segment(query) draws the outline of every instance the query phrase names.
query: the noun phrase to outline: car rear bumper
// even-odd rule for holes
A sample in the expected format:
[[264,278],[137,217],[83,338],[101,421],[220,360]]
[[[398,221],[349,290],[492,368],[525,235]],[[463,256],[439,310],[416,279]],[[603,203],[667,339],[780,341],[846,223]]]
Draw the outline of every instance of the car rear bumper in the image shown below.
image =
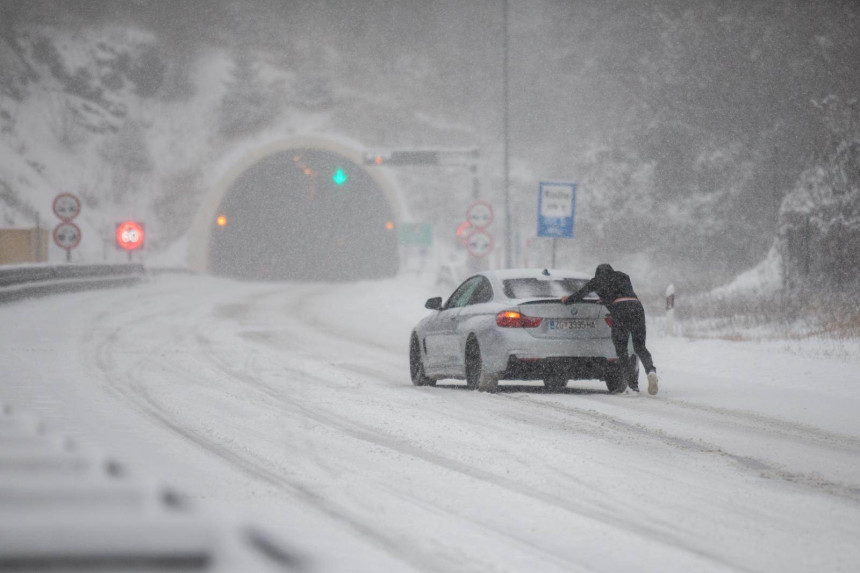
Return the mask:
[[520,359],[515,356],[511,356],[501,378],[516,380],[541,380],[555,376],[562,376],[568,379],[598,379],[605,380],[609,370],[617,368],[617,362],[615,358],[591,357],[552,357],[541,359]]
[[[543,374],[537,374],[548,370],[566,369],[577,375],[571,375],[570,379],[602,378],[605,364],[616,357],[615,348],[608,337],[553,340],[554,339],[537,339],[521,329],[497,329],[486,339],[482,341],[481,347],[488,370],[492,372],[504,373],[501,377],[512,379],[534,379],[543,378]],[[533,378],[507,376],[509,372],[526,373],[533,372]]]

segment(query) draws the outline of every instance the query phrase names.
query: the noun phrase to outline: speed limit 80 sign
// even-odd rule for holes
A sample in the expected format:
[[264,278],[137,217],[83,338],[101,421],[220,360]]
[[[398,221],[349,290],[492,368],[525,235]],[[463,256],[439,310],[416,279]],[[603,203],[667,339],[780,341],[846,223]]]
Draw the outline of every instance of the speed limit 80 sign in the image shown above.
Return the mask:
[[125,221],[116,225],[116,242],[119,247],[127,251],[131,251],[139,249],[143,246],[145,234],[144,229],[142,224],[134,221]]

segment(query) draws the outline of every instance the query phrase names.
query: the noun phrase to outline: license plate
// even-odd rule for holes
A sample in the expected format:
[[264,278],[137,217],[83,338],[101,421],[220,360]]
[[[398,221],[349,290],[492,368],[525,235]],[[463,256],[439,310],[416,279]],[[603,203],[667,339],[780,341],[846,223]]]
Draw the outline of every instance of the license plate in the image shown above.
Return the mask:
[[549,320],[549,326],[550,330],[574,330],[591,329],[595,328],[595,320],[575,319],[565,319],[563,320]]

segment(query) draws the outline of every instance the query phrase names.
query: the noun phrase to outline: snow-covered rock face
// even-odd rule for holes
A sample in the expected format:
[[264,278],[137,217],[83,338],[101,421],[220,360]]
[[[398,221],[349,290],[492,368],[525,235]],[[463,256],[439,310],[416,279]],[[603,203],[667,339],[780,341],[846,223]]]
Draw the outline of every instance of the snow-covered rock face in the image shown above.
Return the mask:
[[779,245],[784,262],[787,282],[790,287],[810,287],[845,292],[856,289],[860,284],[856,266],[860,258],[860,133],[849,134],[847,139],[835,142],[831,149],[819,160],[817,165],[805,171],[791,193],[785,197],[780,210]]
[[[42,226],[52,228],[55,221],[50,209],[54,197],[61,192],[76,193],[84,205],[77,221],[85,238],[73,255],[80,260],[112,259],[123,255],[112,250],[112,228],[117,221],[132,217],[147,222],[153,239],[148,245],[158,251],[182,236],[194,211],[193,197],[199,185],[194,163],[211,150],[206,125],[206,100],[221,95],[210,91],[184,101],[162,101],[171,70],[152,33],[133,28],[111,26],[73,30],[50,27],[31,27],[15,30],[14,34],[0,39],[0,61],[5,72],[0,94],[0,220],[3,226],[32,226],[38,212]],[[189,104],[205,111],[201,114],[182,113]],[[181,144],[177,146],[177,134],[182,132]]]

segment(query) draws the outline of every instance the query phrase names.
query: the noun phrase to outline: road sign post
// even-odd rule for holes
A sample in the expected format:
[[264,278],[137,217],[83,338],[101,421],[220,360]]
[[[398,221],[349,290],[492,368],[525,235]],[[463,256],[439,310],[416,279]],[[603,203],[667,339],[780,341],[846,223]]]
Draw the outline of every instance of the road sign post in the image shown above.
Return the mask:
[[467,239],[466,246],[468,251],[473,257],[482,258],[488,255],[493,249],[494,244],[492,236],[484,230],[477,230],[470,234]]
[[471,203],[467,209],[466,216],[467,221],[476,229],[484,229],[490,225],[493,222],[494,216],[493,210],[491,205],[483,201],[476,201]]
[[59,247],[66,250],[66,261],[70,261],[70,251],[79,245],[81,238],[81,232],[78,226],[70,222],[62,222],[53,229],[53,240]]
[[76,196],[70,193],[61,193],[55,197],[52,206],[54,214],[62,221],[67,222],[72,220],[77,217],[81,209],[81,202]]
[[62,221],[53,231],[53,240],[59,247],[66,250],[66,261],[70,263],[70,254],[72,249],[78,246],[81,240],[82,235],[79,227],[71,222],[80,213],[81,207],[81,203],[78,197],[70,193],[61,193],[56,196],[52,204],[53,213]]
[[486,229],[493,221],[494,216],[492,206],[484,201],[474,201],[468,207],[466,213],[466,219],[469,225],[470,232],[466,238],[465,244],[468,252],[476,259],[480,259],[485,257],[493,250],[494,240],[492,236]]
[[577,184],[569,182],[540,182],[539,187],[538,210],[538,225],[537,236],[542,237],[548,237],[553,239],[552,250],[552,267],[556,266],[556,239],[561,238],[574,238],[575,201]]

